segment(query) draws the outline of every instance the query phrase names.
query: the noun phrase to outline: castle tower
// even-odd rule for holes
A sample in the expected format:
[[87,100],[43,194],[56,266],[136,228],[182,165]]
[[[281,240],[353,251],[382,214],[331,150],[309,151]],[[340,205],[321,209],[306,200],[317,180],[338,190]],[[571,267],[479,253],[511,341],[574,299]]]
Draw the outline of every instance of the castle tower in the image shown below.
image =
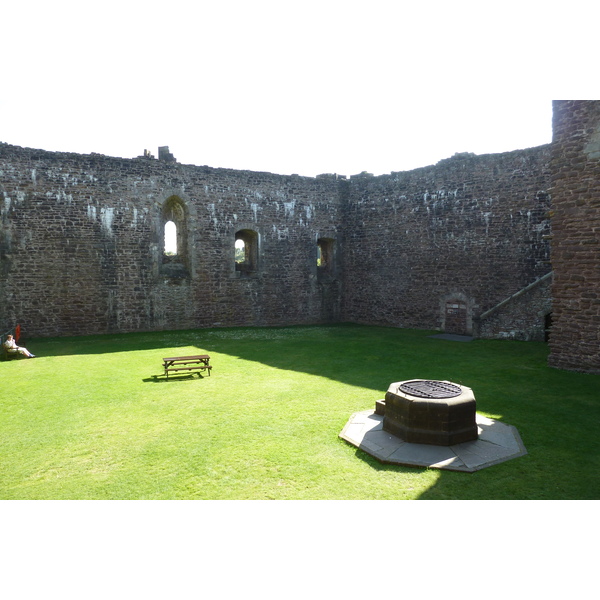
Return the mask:
[[552,175],[552,230],[551,257],[554,274],[552,294],[553,300],[553,315],[549,341],[551,353],[549,359],[550,366],[572,370],[600,373],[600,101],[578,101],[571,100],[553,102],[553,142],[551,163]]

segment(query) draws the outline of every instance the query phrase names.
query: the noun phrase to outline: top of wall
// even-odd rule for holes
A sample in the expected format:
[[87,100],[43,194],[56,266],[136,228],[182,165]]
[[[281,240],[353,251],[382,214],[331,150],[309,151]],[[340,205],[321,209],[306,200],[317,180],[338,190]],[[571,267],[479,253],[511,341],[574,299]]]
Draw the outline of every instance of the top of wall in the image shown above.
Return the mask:
[[115,165],[120,164],[124,166],[135,167],[141,166],[153,170],[200,170],[207,173],[234,174],[243,174],[284,179],[319,180],[333,181],[346,179],[345,176],[329,173],[318,175],[314,177],[302,176],[297,174],[285,175],[259,171],[242,170],[229,168],[213,167],[179,163],[174,160],[162,160],[156,159],[148,153],[144,155],[132,158],[115,157],[98,153],[81,154],[72,152],[53,151],[17,146],[0,141],[0,158],[12,157],[19,160],[65,162],[83,162],[89,166],[98,165]]
[[[315,177],[303,176],[297,174],[283,175],[260,171],[255,171],[216,167],[202,166],[178,163],[174,160],[158,160],[146,151],[144,155],[133,158],[114,157],[97,153],[83,154],[68,152],[52,151],[23,147],[0,142],[0,158],[12,155],[16,158],[32,160],[65,161],[83,161],[89,164],[116,163],[122,163],[131,165],[143,165],[152,169],[162,170],[167,169],[199,169],[209,173],[261,175],[267,177],[290,179],[337,181],[343,181],[347,180],[346,176],[333,173],[320,174]],[[457,153],[450,157],[439,161],[433,165],[429,165],[405,171],[394,171],[389,174],[374,175],[365,171],[350,176],[350,181],[361,181],[384,178],[395,179],[406,173],[419,173],[438,168],[442,168],[451,170],[459,166],[467,167],[478,161],[496,161],[501,160],[505,157],[513,157],[520,154],[524,157],[534,154],[536,155],[550,149],[551,143],[531,148],[515,150],[502,153],[486,154],[479,155],[467,152]]]

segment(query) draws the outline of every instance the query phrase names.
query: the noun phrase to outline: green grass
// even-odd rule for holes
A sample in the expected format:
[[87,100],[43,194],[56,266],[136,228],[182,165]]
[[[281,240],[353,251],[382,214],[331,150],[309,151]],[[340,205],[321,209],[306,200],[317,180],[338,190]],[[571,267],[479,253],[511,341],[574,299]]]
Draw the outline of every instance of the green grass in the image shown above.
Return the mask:
[[[0,499],[598,499],[600,495],[599,470],[600,376],[554,370],[546,366],[547,349],[544,344],[503,341],[451,342],[428,337],[434,332],[348,325],[325,327],[256,328],[220,329],[27,340],[27,346],[39,357],[0,363],[2,386],[0,405]],[[517,427],[529,455],[470,474],[419,468],[384,465],[337,437],[353,412],[372,409],[391,382],[414,378],[447,379],[473,388],[480,413]],[[165,380],[161,372],[161,357],[202,352],[211,354],[212,376],[180,376]]]

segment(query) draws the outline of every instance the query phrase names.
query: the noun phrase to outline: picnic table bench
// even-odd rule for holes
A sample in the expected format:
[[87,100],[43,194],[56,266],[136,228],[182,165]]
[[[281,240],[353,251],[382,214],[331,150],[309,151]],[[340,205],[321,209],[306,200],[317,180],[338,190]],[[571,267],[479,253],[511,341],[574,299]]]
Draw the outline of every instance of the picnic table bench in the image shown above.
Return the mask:
[[184,371],[188,371],[190,372],[196,370],[200,371],[207,370],[209,375],[212,367],[209,363],[210,359],[210,355],[194,355],[192,356],[168,357],[162,359],[166,377],[168,380],[169,373]]

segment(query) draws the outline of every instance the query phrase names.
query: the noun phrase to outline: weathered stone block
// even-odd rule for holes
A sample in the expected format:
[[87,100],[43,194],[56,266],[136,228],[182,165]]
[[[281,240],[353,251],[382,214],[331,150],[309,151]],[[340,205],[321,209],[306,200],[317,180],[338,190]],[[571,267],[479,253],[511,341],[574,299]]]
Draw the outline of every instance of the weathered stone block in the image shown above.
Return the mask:
[[385,397],[383,429],[407,442],[440,445],[452,445],[477,439],[476,402],[472,389],[449,382],[430,382],[433,383],[444,383],[457,389],[454,396],[438,397],[426,397],[405,391],[408,386],[402,385],[415,382],[425,382],[423,379],[391,383]]

